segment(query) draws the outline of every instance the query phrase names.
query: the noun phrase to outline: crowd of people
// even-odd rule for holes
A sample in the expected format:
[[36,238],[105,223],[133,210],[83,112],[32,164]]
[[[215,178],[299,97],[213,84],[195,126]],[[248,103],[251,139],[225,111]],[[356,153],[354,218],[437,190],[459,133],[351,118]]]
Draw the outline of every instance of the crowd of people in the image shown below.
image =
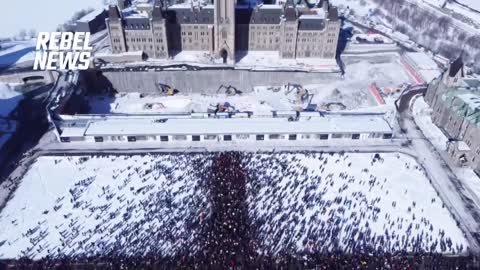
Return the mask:
[[[361,168],[362,179],[355,179],[348,169],[357,161],[348,154],[294,153],[251,153],[225,152],[217,153],[165,154],[161,155],[74,157],[54,159],[54,165],[73,166],[81,171],[96,163],[95,173],[74,181],[65,194],[57,198],[52,209],[43,209],[46,221],[40,220],[21,236],[31,244],[21,252],[20,260],[3,262],[5,266],[46,268],[103,269],[287,269],[475,269],[477,258],[465,256],[467,248],[453,242],[444,231],[428,231],[432,223],[421,215],[415,224],[405,217],[405,224],[398,218],[391,225],[388,212],[384,212],[379,203],[383,195],[369,196],[368,190],[387,192],[387,179],[381,179],[371,172],[373,166],[382,166],[385,157],[377,153],[370,158],[371,168]],[[382,234],[372,228],[375,221],[382,217],[384,224]],[[60,224],[52,224],[47,217],[53,213],[64,219]],[[0,239],[0,253],[14,243]],[[120,164],[111,168],[102,166],[104,160]],[[406,236],[394,231],[403,226],[407,227]],[[330,163],[344,169],[339,171],[331,171]],[[421,172],[420,168],[406,162],[404,165]],[[111,172],[112,179],[104,179],[107,171]],[[57,242],[50,240],[57,231],[58,237]],[[411,217],[414,210],[402,209]],[[443,257],[441,252],[459,256]],[[12,226],[21,222],[15,219]],[[411,208],[419,207],[412,202]]]

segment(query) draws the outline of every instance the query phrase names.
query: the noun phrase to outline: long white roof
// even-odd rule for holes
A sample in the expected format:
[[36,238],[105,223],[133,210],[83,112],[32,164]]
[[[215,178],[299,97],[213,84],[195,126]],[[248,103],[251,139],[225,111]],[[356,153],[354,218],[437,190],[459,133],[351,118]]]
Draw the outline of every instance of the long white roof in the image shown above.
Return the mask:
[[189,135],[220,134],[279,134],[330,133],[392,133],[391,127],[383,117],[376,115],[356,115],[354,116],[334,116],[302,118],[298,121],[290,121],[286,118],[261,118],[191,119],[168,119],[165,123],[155,122],[153,118],[137,119],[102,119],[89,121],[85,128],[73,127],[65,127],[62,134],[63,137],[83,136],[136,135],[178,135],[182,134]]

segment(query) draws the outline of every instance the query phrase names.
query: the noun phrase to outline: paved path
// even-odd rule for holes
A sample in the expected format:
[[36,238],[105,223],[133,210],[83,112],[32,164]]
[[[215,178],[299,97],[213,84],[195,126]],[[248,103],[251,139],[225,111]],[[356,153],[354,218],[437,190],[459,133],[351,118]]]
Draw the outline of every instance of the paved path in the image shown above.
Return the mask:
[[411,141],[411,147],[416,153],[417,159],[426,170],[433,186],[436,190],[455,218],[466,235],[472,250],[475,254],[480,254],[480,248],[479,244],[475,238],[474,233],[478,232],[480,220],[476,220],[480,216],[478,212],[479,209],[474,206],[469,198],[469,194],[465,194],[466,190],[462,188],[458,184],[458,180],[453,172],[442,156],[426,138],[414,121],[410,106],[412,98],[417,95],[425,93],[425,88],[419,87],[413,90],[405,92],[396,103],[399,112],[399,123],[400,129],[406,131],[405,138]]

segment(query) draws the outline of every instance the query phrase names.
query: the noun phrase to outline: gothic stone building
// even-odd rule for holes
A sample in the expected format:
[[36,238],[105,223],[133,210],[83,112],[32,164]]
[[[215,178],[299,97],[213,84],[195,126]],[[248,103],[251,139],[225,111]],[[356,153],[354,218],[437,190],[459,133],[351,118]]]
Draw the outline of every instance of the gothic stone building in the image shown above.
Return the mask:
[[122,53],[134,51],[143,51],[149,58],[167,58],[177,52],[186,50],[209,52],[214,58],[223,58],[224,62],[235,63],[235,53],[241,51],[278,51],[280,58],[320,58],[331,59],[335,58],[340,28],[337,8],[330,5],[328,0],[322,0],[316,5],[304,4],[295,5],[293,0],[289,0],[283,5],[261,5],[253,7],[237,5],[235,0],[214,0],[213,4],[193,6],[186,4],[180,4],[164,7],[161,1],[155,0],[151,12],[137,13],[119,11],[116,6],[110,6],[106,22],[110,36],[112,53]]
[[463,61],[459,58],[453,62],[448,71],[441,77],[436,79],[429,85],[425,96],[425,100],[430,106],[432,110],[432,120],[434,124],[440,128],[449,140],[447,147],[448,152],[455,162],[460,165],[471,166],[476,172],[480,174],[480,81],[474,78],[464,78]]

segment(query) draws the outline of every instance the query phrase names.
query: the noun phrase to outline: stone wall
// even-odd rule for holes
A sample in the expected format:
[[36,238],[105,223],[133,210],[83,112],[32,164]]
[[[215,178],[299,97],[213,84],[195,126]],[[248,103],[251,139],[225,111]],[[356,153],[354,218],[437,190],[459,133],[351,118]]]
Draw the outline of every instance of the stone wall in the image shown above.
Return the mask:
[[[118,92],[130,92],[153,93],[159,91],[155,85],[159,83],[171,86],[183,93],[215,93],[221,85],[229,86],[230,85],[242,91],[246,92],[250,91],[256,86],[280,86],[289,83],[293,83],[305,85],[312,84],[325,84],[325,82],[337,80],[341,77],[339,73],[307,73],[309,72],[267,71],[231,70],[227,69],[214,69],[216,70],[176,71],[129,71],[113,70],[105,71],[96,74],[97,77],[101,76],[106,83]],[[107,85],[103,82],[102,85]]]

